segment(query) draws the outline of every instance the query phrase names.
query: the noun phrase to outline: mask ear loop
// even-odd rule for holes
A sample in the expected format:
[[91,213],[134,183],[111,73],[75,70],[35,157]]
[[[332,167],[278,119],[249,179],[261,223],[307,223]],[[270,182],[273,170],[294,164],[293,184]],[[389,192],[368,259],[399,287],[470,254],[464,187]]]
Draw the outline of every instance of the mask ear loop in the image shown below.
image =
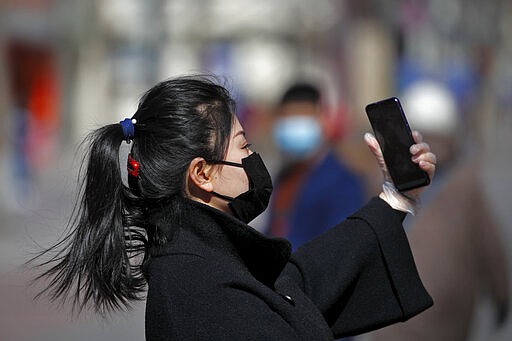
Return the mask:
[[[220,164],[237,167],[242,168],[243,168],[243,164],[228,161],[220,160],[207,160],[208,163],[215,164]],[[229,202],[233,201],[236,198],[224,195],[223,195],[214,191],[211,192],[211,193],[216,196]]]
[[214,191],[211,192],[211,193],[216,196],[229,202],[231,202],[236,198],[228,196],[224,195],[221,194]]
[[208,163],[215,164],[221,164],[243,168],[243,164],[239,163],[232,162],[228,161],[220,160],[207,160]]

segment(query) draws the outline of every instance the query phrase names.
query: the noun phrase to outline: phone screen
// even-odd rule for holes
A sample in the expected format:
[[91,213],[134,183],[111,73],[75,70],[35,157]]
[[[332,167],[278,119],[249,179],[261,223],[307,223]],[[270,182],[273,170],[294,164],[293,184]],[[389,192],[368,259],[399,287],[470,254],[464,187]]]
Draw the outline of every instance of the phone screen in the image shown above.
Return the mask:
[[401,105],[397,97],[392,97],[366,106],[366,111],[376,138],[380,145],[384,158],[387,167],[395,186],[399,191],[403,191],[422,186],[428,185],[430,181],[427,173],[422,170],[416,163],[412,162],[409,150],[410,146],[414,143],[413,137]]

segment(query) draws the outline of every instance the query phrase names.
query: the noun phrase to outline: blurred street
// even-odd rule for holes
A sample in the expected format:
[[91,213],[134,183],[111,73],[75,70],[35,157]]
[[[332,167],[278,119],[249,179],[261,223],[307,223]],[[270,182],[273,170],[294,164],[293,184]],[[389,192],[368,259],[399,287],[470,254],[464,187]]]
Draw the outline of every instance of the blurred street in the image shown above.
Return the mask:
[[[364,111],[365,104],[391,96],[400,97],[407,115],[413,116],[404,94],[419,84],[434,84],[439,93],[424,91],[428,101],[419,108],[424,120],[408,122],[440,138],[433,151],[440,157],[444,155],[447,166],[440,170],[431,187],[442,186],[441,178],[451,170],[450,166],[475,156],[480,157],[478,178],[482,183],[482,199],[491,210],[506,256],[508,278],[512,276],[512,210],[510,205],[512,156],[509,148],[512,134],[512,0],[403,0],[392,2],[384,0],[204,0],[94,0],[7,0],[0,2],[0,341],[39,341],[144,340],[144,301],[135,304],[132,311],[113,314],[105,320],[90,311],[78,316],[72,313],[70,302],[61,305],[47,301],[47,297],[33,298],[46,284],[41,281],[31,284],[38,271],[25,263],[38,252],[54,244],[64,235],[77,193],[77,180],[82,153],[79,144],[91,130],[132,116],[137,109],[137,101],[150,86],[169,77],[194,73],[217,74],[237,99],[237,114],[254,149],[262,155],[274,179],[285,162],[273,137],[277,103],[282,92],[293,82],[306,81],[317,85],[323,95],[320,106],[330,132],[329,147],[364,182],[365,200],[379,192],[382,180],[374,161],[363,142],[362,135],[371,129]],[[475,311],[469,329],[469,341],[512,341],[512,316],[498,329],[494,323],[495,305],[484,285],[467,301],[475,302]],[[265,232],[266,214],[253,221],[253,227]],[[119,159],[124,168],[127,153],[125,143]],[[469,284],[453,276],[449,278],[462,288]],[[460,187],[449,195],[457,204]],[[367,335],[361,335],[355,341],[369,340]],[[456,239],[450,241],[457,246],[464,243]],[[436,266],[428,269],[435,274]],[[512,294],[512,277],[509,285]]]

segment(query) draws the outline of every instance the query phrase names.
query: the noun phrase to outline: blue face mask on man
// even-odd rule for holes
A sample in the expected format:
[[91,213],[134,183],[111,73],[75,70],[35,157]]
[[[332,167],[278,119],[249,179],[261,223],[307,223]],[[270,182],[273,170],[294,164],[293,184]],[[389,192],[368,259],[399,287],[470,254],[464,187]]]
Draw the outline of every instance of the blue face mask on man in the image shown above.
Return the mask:
[[273,135],[279,149],[288,155],[294,158],[302,158],[306,157],[318,149],[322,141],[322,130],[318,120],[313,117],[296,115],[297,116],[289,116],[279,119],[274,126]]

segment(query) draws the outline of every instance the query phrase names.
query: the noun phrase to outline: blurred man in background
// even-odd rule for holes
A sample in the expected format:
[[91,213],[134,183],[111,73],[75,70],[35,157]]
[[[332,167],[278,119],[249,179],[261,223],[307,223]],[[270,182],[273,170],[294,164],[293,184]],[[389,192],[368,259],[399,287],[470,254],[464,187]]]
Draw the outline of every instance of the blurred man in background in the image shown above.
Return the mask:
[[332,227],[357,209],[364,201],[364,192],[362,181],[341,160],[330,147],[329,131],[333,128],[332,123],[326,119],[326,113],[322,106],[322,99],[319,90],[310,83],[297,83],[289,88],[284,94],[277,109],[274,127],[274,138],[282,157],[283,165],[274,184],[275,192],[270,208],[270,219],[267,231],[274,236],[286,237],[292,244],[294,249]]

